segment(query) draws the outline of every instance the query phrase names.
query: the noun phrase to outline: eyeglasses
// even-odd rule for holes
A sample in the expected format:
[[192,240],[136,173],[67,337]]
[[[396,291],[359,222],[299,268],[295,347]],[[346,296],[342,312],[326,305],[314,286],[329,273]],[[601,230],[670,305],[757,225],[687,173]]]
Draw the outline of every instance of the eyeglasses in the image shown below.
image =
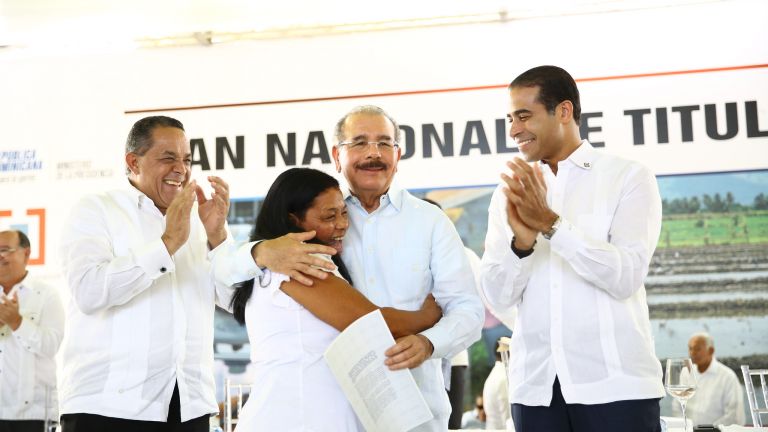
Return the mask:
[[347,146],[350,151],[361,153],[367,150],[372,145],[376,146],[377,151],[381,153],[394,151],[394,149],[398,148],[398,143],[386,140],[376,141],[354,140],[356,141],[346,141],[338,143],[338,146]]
[[8,256],[12,253],[19,249],[15,248],[2,248],[4,249],[0,249],[0,257],[2,257],[4,258]]

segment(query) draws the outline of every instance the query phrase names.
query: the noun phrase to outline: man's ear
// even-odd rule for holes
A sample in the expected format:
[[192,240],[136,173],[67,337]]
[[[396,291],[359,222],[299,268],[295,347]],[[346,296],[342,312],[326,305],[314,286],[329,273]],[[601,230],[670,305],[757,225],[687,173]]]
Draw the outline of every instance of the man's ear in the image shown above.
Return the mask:
[[393,164],[394,164],[394,172],[397,172],[398,170],[398,163],[401,157],[401,148],[399,145],[396,149],[396,151]]
[[560,107],[560,117],[559,115],[561,121],[566,122],[570,121],[573,117],[573,105],[571,101],[567,100],[561,102]]
[[339,159],[339,147],[337,146],[333,146],[332,149],[332,156],[334,160],[336,171],[340,173],[341,171],[341,167]]
[[130,152],[125,154],[125,159],[126,165],[132,174],[139,174],[138,157],[135,153]]
[[291,213],[288,214],[288,215],[292,223],[297,227],[299,227],[300,220],[299,219],[295,214]]

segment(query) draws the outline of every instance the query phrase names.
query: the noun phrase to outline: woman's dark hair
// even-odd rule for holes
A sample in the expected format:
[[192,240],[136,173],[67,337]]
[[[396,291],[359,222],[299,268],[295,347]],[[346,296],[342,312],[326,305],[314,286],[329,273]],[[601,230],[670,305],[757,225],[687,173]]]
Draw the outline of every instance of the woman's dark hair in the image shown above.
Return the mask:
[[[330,188],[339,189],[339,182],[330,175],[311,168],[291,168],[280,174],[272,184],[263,202],[249,241],[266,240],[277,238],[292,232],[304,231],[294,223],[289,215],[291,214],[303,221],[307,211],[319,195]],[[235,285],[235,293],[230,305],[236,320],[241,324],[245,324],[245,307],[252,294],[255,278]],[[338,254],[332,256],[333,261],[337,266],[341,275],[351,283],[351,279],[345,265]],[[314,239],[310,242],[318,242]]]

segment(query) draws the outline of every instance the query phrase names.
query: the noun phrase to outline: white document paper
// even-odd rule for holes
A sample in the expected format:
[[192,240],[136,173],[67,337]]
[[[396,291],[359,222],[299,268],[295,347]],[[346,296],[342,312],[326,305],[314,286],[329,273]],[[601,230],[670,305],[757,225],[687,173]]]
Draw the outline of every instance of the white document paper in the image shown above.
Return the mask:
[[433,418],[432,414],[415,382],[410,370],[391,371],[384,365],[385,357],[384,352],[395,343],[380,311],[376,310],[358,319],[344,330],[331,344],[324,354],[326,361],[367,432],[405,432]]

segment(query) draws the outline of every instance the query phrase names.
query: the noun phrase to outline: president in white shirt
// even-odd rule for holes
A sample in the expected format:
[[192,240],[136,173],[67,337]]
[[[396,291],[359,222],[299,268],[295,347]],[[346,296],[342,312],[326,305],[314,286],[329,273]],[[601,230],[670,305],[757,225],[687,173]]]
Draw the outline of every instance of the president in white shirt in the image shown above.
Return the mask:
[[229,203],[227,184],[217,177],[207,177],[214,191],[208,200],[196,182],[190,180],[191,160],[190,145],[181,123],[169,117],[157,116],[142,119],[135,123],[126,141],[125,158],[128,178],[121,189],[86,196],[76,204],[63,231],[62,254],[70,298],[66,308],[67,322],[61,357],[61,421],[64,432],[119,431],[165,431],[208,432],[210,414],[217,412],[213,372],[213,321],[215,302],[227,286],[215,283],[209,261],[228,237],[225,224]]
[[332,149],[336,168],[347,179],[348,191],[345,199],[349,213],[350,227],[344,240],[343,259],[348,268],[356,288],[375,304],[417,311],[428,294],[432,294],[443,309],[443,318],[433,327],[418,334],[398,339],[396,345],[387,352],[390,369],[409,368],[434,416],[433,420],[412,430],[417,431],[446,431],[451,410],[442,375],[441,358],[451,358],[479,339],[485,310],[475,289],[475,279],[460,238],[453,224],[442,210],[413,196],[393,181],[400,155],[398,126],[394,119],[380,108],[373,106],[359,106],[347,113],[337,124],[335,130],[336,146]]
[[659,430],[659,399],[664,396],[661,366],[655,355],[644,285],[644,279],[661,230],[661,201],[654,175],[640,164],[600,152],[579,137],[580,100],[575,81],[565,70],[554,66],[541,66],[522,73],[510,85],[510,132],[525,160],[518,158],[506,164],[511,169],[491,198],[485,254],[482,259],[482,290],[493,307],[501,311],[520,306],[511,343],[509,379],[513,418],[517,432],[547,431],[562,432],[654,432]]

